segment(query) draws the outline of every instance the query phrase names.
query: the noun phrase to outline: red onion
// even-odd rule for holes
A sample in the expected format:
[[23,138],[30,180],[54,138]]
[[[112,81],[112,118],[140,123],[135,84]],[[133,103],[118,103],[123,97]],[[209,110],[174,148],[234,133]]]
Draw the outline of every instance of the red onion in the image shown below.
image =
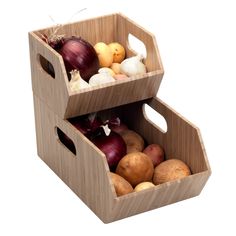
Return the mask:
[[68,76],[70,71],[75,70],[75,69],[79,71],[82,78],[83,79],[87,81],[89,80],[91,76],[97,73],[99,68],[99,62],[97,54],[93,46],[88,42],[80,37],[73,36],[69,38],[63,39],[65,38],[57,38],[56,36],[52,39],[54,40],[47,39],[46,35],[42,35],[42,39],[47,41],[49,45],[55,49],[63,58]]
[[106,122],[111,130],[119,134],[125,130],[129,129],[128,128],[124,123],[122,123],[119,117],[114,117],[116,118],[113,118],[109,120]]
[[91,138],[91,140],[106,156],[106,157],[110,170],[115,170],[116,167],[121,158],[126,155],[126,145],[124,141],[120,135],[112,131],[111,131],[109,135],[107,136],[104,131],[103,128],[99,128],[99,130],[97,130],[97,136]]
[[102,125],[102,122],[100,118],[95,115],[97,114],[94,113],[92,114],[83,116],[72,118],[71,117],[68,121],[73,125],[81,132],[86,136],[88,137],[98,128]]

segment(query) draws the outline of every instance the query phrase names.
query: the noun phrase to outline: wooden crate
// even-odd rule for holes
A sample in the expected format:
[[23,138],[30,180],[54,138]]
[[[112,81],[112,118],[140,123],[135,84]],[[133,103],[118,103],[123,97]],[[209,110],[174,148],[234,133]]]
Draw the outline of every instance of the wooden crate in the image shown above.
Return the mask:
[[[139,76],[133,77],[127,80],[122,80],[81,90],[79,93],[72,92],[69,88],[68,83],[68,79],[62,57],[41,39],[42,34],[50,35],[56,27],[52,27],[35,31],[29,33],[30,55],[31,62],[32,82],[33,92],[49,106],[56,113],[63,118],[69,118],[75,116],[89,113],[149,98],[156,96],[159,87],[164,73],[155,38],[152,34],[136,24],[131,20],[121,14],[113,14],[111,15],[99,17],[71,24],[66,24],[61,27],[57,34],[64,34],[67,36],[80,36],[91,43],[93,45],[100,41],[107,43],[116,41],[122,44],[126,50],[127,58],[135,54],[128,42],[129,33],[134,36],[145,44],[147,55],[144,61],[148,72],[143,76]],[[43,60],[50,62],[54,69],[55,73],[55,79],[44,69]]]
[[[57,114],[40,98],[34,94],[34,101],[36,125],[38,154],[42,159],[85,203],[103,222],[107,223],[179,201],[196,196],[201,192],[211,172],[199,130],[192,124],[159,99],[153,98],[113,108],[99,112],[99,116],[104,117],[114,114],[118,115],[129,127],[142,135],[148,143],[158,143],[164,147],[167,158],[177,158],[186,162],[191,169],[193,174],[183,179],[159,185],[143,191],[135,192],[117,198],[113,185],[109,176],[109,168],[104,154],[68,121],[63,119]],[[148,119],[144,107],[145,103],[163,116],[167,123],[167,132],[163,133],[154,122]],[[60,142],[57,132],[57,128],[63,131],[74,143],[76,150],[76,156]]]

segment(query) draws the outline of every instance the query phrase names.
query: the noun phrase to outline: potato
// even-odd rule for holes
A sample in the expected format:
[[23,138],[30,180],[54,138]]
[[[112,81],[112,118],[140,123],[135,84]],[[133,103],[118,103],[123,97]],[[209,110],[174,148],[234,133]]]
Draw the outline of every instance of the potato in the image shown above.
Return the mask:
[[113,63],[119,63],[123,61],[125,57],[125,50],[123,46],[117,42],[112,42],[114,43],[111,43],[108,45],[110,48],[113,54]]
[[112,63],[111,67],[110,67],[114,72],[116,74],[120,74],[121,73],[120,66],[121,66],[120,63]]
[[144,148],[144,141],[142,137],[140,135],[133,131],[128,129],[129,130],[126,130],[121,133],[120,134],[124,140],[126,144],[127,148],[127,155],[128,153],[137,152],[142,152]]
[[147,154],[151,159],[153,163],[154,167],[155,167],[160,164],[160,163],[164,161],[164,151],[162,147],[160,145],[156,144],[151,144],[147,146],[143,151],[143,153]]
[[146,189],[151,188],[155,186],[152,182],[143,182],[139,184],[134,188],[135,193],[136,192],[138,192]]
[[119,162],[116,169],[116,173],[126,179],[133,187],[142,182],[151,181],[154,172],[154,168],[151,159],[145,154],[141,152],[134,152],[124,156]]
[[155,168],[153,178],[153,182],[155,185],[160,184],[167,182],[172,181],[183,178],[191,174],[191,172],[189,168],[183,161],[176,159],[170,159],[166,161],[165,161],[160,164]]
[[124,178],[117,174],[110,172],[110,176],[112,180],[112,182],[114,186],[117,196],[120,196],[133,192],[133,188],[129,182],[124,179]]
[[113,53],[108,45],[107,45],[103,42],[98,42],[94,47],[95,50],[98,56],[100,67],[110,67],[113,61]]

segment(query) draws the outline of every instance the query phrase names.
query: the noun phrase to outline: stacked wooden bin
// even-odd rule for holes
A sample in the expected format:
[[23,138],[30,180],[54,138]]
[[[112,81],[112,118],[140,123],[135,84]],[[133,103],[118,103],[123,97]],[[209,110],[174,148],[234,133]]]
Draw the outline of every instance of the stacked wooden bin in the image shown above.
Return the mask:
[[[58,33],[60,34],[80,36],[93,45],[100,41],[109,43],[116,41],[125,46],[127,57],[133,56],[135,52],[130,48],[127,35],[131,34],[143,42],[146,48],[147,55],[145,59],[145,63],[148,72],[142,77],[133,78],[123,81],[122,80],[90,88],[83,89],[80,93],[71,92],[63,60],[61,56],[41,39],[42,34],[48,35],[54,28],[49,28],[30,32],[29,37],[33,92],[38,155],[85,203],[103,222],[107,223],[195,196],[201,192],[211,172],[199,130],[192,124],[159,99],[155,97],[161,82],[164,72],[154,36],[122,14],[113,14],[62,26]],[[88,114],[97,111],[102,116],[109,114],[117,114],[131,128],[143,136],[148,143],[158,143],[163,146],[167,157],[177,157],[185,162],[190,168],[193,174],[183,179],[159,185],[145,191],[131,193],[118,198],[109,175],[109,168],[104,154],[66,119],[73,117]],[[167,125],[167,132],[163,132],[157,125],[148,118],[144,106],[149,106],[159,113],[165,118]],[[75,155],[60,142],[58,135],[58,129],[66,134],[74,143],[76,151]],[[50,62],[55,72],[53,76],[44,68],[43,61]]]

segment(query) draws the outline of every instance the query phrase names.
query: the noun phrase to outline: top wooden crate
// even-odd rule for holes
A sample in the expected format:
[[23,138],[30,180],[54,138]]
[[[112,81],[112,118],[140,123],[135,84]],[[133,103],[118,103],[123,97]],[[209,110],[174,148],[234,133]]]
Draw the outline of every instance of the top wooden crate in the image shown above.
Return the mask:
[[[144,43],[146,50],[146,57],[144,61],[148,72],[143,76],[138,76],[127,79],[109,83],[102,85],[84,89],[77,93],[73,92],[69,89],[69,83],[63,60],[60,54],[59,54],[40,38],[42,34],[49,35],[56,27],[52,27],[35,31],[29,33],[30,52],[31,64],[32,82],[33,92],[56,113],[63,118],[68,118],[122,105],[149,98],[155,97],[160,85],[164,73],[160,57],[154,36],[138,25],[126,17],[120,14],[113,14],[69,24],[63,25],[58,32],[58,34],[64,34],[67,36],[80,36],[89,42],[93,45],[101,41],[107,43],[116,41],[122,44],[125,48],[127,57],[135,55],[129,44],[128,38],[130,33]],[[55,79],[43,69],[40,58],[44,58],[51,63],[55,72]]]

